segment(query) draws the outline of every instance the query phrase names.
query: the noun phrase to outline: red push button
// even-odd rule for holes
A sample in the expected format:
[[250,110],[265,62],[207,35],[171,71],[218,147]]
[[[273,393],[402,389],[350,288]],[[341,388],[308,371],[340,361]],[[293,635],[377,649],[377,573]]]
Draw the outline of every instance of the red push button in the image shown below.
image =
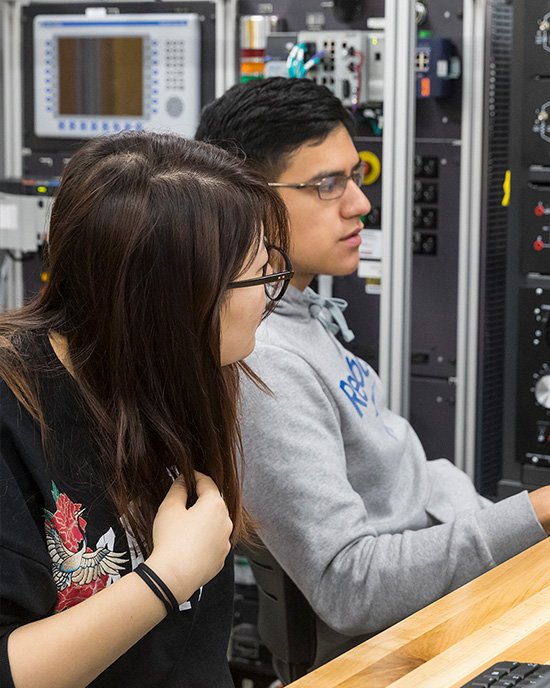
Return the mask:
[[535,213],[535,215],[540,216],[544,215],[545,211],[545,209],[543,205],[540,204],[536,206],[534,211]]
[[543,250],[544,246],[544,244],[542,240],[536,240],[534,243],[534,248],[536,251],[540,251]]

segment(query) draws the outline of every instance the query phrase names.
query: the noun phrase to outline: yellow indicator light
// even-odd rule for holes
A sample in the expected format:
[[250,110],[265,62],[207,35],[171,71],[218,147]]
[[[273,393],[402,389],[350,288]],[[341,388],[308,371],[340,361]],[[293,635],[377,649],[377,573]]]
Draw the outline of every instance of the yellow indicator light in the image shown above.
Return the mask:
[[241,74],[248,74],[255,73],[262,74],[265,68],[265,64],[262,62],[249,63],[247,62],[241,62]]
[[505,174],[503,185],[503,190],[504,194],[501,203],[505,207],[509,206],[510,199],[511,185],[511,171],[507,170]]
[[372,44],[377,46],[378,40],[375,36],[372,40]]
[[38,186],[37,189],[38,192],[41,193],[46,193],[47,191],[47,187],[43,186]]

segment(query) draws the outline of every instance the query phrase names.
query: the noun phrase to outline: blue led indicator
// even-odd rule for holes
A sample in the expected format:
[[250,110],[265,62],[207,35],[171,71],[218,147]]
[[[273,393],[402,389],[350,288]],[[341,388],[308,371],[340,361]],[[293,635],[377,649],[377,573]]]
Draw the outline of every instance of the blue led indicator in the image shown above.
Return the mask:
[[153,84],[156,85],[158,85],[158,80],[153,80]]
[[115,131],[119,131],[120,127],[119,123],[117,123],[115,122],[113,127]]
[[92,122],[91,125],[91,129],[95,131],[96,129],[97,131],[98,126],[97,122]]
[[136,128],[137,130],[141,130],[143,127],[142,123],[140,122],[139,121],[136,125]]
[[130,123],[125,123],[125,127],[124,125],[125,130],[131,130],[132,126]]
[[104,131],[108,131],[109,127],[109,126],[107,122],[104,122],[102,126],[102,128]]
[[156,109],[154,109],[152,110],[153,114],[157,114],[158,112],[158,110]]
[[76,127],[76,123],[73,121],[72,120],[69,124],[69,129],[74,130]]
[[58,128],[61,130],[65,129],[65,123],[64,121],[60,121],[59,123],[58,121]]
[[155,95],[158,94],[158,89],[153,89],[152,93]]
[[80,125],[80,129],[82,130],[86,130],[87,126],[86,122],[81,122]]

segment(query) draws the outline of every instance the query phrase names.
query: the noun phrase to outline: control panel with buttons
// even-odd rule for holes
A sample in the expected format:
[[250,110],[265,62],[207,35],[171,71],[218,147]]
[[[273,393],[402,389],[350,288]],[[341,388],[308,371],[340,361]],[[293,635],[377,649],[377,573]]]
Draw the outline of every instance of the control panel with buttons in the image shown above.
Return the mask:
[[91,17],[79,14],[38,14],[33,21],[34,69],[34,134],[40,137],[87,139],[100,134],[136,129],[164,131],[171,130],[190,137],[194,136],[200,113],[200,16],[194,13],[108,14]]
[[550,187],[542,186],[538,188],[529,187],[523,190],[523,215],[524,223],[521,229],[522,235],[522,249],[521,264],[523,273],[537,273],[545,275],[550,274]]
[[550,466],[550,288],[524,288],[520,294],[520,327],[518,344],[522,355],[518,367],[517,398],[517,457],[521,462],[539,466]]

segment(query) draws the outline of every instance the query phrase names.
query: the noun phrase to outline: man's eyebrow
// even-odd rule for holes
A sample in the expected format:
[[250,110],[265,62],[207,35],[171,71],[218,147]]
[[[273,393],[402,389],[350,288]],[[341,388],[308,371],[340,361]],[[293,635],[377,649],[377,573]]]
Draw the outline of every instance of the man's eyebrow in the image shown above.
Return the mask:
[[[336,176],[347,176],[346,171],[344,170],[326,170],[318,173],[314,176],[309,179],[307,183],[312,183],[320,180],[327,177]],[[359,159],[352,169],[352,172],[359,168],[362,162],[363,161]]]

